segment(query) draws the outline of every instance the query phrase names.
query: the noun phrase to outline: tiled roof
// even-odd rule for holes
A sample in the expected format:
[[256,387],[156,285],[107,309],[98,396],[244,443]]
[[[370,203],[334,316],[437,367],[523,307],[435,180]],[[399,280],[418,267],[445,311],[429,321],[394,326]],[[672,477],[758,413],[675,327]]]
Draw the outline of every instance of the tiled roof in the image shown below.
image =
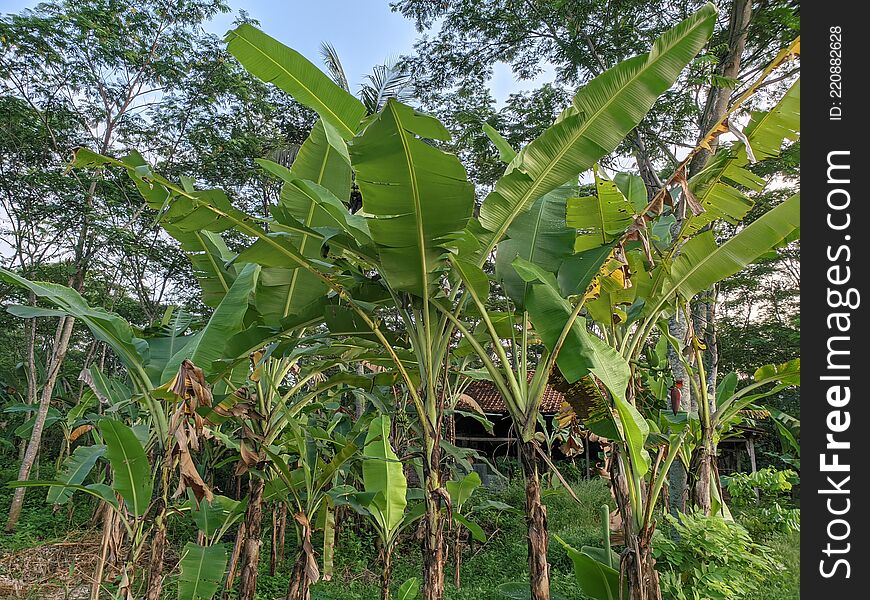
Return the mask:
[[[478,380],[469,384],[464,393],[475,401],[486,414],[507,414],[506,403],[494,384],[490,381]],[[559,413],[564,399],[563,395],[548,384],[545,390],[541,406],[541,413],[549,415]],[[458,403],[461,409],[465,401],[461,398]],[[528,376],[530,380],[534,373],[530,372]],[[466,404],[465,409],[472,408]]]

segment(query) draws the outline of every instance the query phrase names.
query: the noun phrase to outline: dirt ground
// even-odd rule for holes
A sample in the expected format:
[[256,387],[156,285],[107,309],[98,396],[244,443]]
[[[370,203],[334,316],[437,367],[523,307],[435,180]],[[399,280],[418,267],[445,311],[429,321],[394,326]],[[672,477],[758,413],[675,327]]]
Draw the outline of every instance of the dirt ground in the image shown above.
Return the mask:
[[100,556],[100,533],[86,535],[79,539],[72,538],[62,541],[0,554],[0,599],[79,600],[88,598],[94,573]]

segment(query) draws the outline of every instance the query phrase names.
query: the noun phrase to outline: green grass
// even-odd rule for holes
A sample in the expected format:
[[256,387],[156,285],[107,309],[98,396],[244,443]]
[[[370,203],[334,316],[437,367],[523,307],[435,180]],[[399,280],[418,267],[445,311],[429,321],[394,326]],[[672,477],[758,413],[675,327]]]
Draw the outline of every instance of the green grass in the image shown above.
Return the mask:
[[778,559],[782,564],[784,568],[777,576],[769,580],[763,592],[749,600],[792,600],[800,598],[800,535],[798,531],[789,533],[776,533],[767,539],[759,541],[773,549]]
[[[7,482],[16,481],[18,473],[17,463],[10,461],[11,466],[0,469],[0,547],[0,553],[13,551],[68,538],[87,526],[93,512],[94,504],[79,495],[70,503],[56,510],[45,502],[47,488],[29,488],[26,492],[24,504],[18,525],[13,533],[7,533],[1,528],[6,521],[14,490],[6,486]],[[54,478],[54,463],[45,461],[40,466],[40,479],[49,480]]]

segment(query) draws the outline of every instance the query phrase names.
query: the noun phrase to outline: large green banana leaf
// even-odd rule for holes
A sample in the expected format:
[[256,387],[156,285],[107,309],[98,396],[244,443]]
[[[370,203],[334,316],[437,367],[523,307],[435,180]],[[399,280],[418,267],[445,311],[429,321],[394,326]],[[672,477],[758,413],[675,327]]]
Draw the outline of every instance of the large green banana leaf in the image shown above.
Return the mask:
[[[78,446],[73,453],[65,459],[61,471],[58,476],[58,481],[72,485],[80,485],[91,471],[99,458],[105,454],[106,446],[102,445]],[[58,486],[49,488],[46,501],[53,504],[65,504],[76,490],[72,488]]]
[[[102,156],[81,147],[74,155],[72,166],[79,168],[99,168],[110,165],[126,167],[150,209],[161,211],[160,224],[167,233],[178,241],[191,263],[194,275],[202,291],[202,300],[207,306],[216,307],[229,289],[236,277],[236,268],[227,264],[233,256],[219,232],[229,228],[229,222],[222,227],[189,227],[184,222],[174,223],[181,216],[178,211],[166,211],[169,192],[166,188],[149,180],[152,174],[144,158],[134,150],[119,161]],[[228,200],[221,190],[209,190],[194,193],[188,181],[184,184],[192,193],[204,195],[224,209],[233,210]],[[214,216],[199,210],[197,216],[213,220]]]
[[697,235],[686,243],[665,277],[661,289],[653,291],[658,301],[651,307],[656,311],[675,294],[687,299],[740,271],[766,253],[780,245],[800,229],[800,194],[796,194],[772,209],[718,247],[711,230]]
[[559,120],[520,152],[509,165],[506,172],[482,204],[479,220],[486,233],[480,236],[484,252],[477,257],[481,265],[490,251],[500,240],[516,216],[529,208],[537,198],[574,179],[616,148],[629,132],[637,126],[659,97],[672,86],[682,71],[704,46],[712,33],[717,11],[711,3],[707,5],[657,39],[650,53],[627,60],[608,70],[580,89],[575,96],[572,106],[565,110]]
[[260,267],[254,264],[246,264],[239,274],[229,291],[215,310],[204,327],[169,360],[162,374],[160,384],[165,383],[173,377],[184,359],[188,359],[209,374],[212,363],[225,357],[224,350],[230,338],[244,329],[244,319],[249,307],[249,298],[255,286]]
[[[319,120],[302,146],[290,169],[270,161],[258,160],[261,166],[284,181],[278,206],[272,208],[272,214],[279,223],[273,229],[279,231],[285,230],[292,234],[294,244],[304,257],[320,259],[323,236],[314,233],[316,228],[337,227],[335,220],[318,202],[318,193],[330,196],[339,204],[349,198],[351,186],[351,168],[346,144],[330,123]],[[313,274],[303,269],[283,267],[264,267],[257,286],[256,305],[265,322],[273,325],[290,316],[308,313],[315,304],[321,303],[326,293],[326,285]],[[279,225],[294,226],[298,224],[311,231],[292,231]]]
[[365,492],[374,494],[372,501],[367,507],[388,541],[394,536],[403,521],[407,503],[406,499],[407,485],[402,464],[390,445],[390,418],[386,414],[371,420],[363,450],[364,461],[362,467]]
[[[308,271],[321,267],[328,268],[325,264],[314,265],[316,261],[304,256],[294,244],[299,238],[298,234],[277,231],[267,235],[254,218],[235,208],[221,190],[192,190],[186,185],[183,189],[152,171],[139,155],[132,153],[120,161],[85,150],[78,150],[76,161],[77,166],[96,168],[111,166],[125,168],[150,206],[161,211],[159,222],[163,226],[186,232],[199,231],[221,232],[233,227],[243,234],[257,237],[256,241],[234,259],[234,263],[252,263],[266,267],[297,267],[302,264],[312,267]],[[316,304],[303,306],[278,323],[285,331],[322,320],[322,312]],[[245,342],[251,350],[270,335],[266,328],[254,325],[244,330]],[[266,281],[286,290],[289,279],[280,273]],[[297,306],[304,303],[294,303],[286,293],[281,296],[280,306]],[[302,225],[298,226],[312,235],[320,235]],[[209,369],[211,364],[200,364],[203,369]],[[247,281],[240,284],[240,288],[247,286]],[[246,326],[250,319],[245,315]],[[167,368],[164,376],[172,370]],[[242,332],[234,332],[237,337]]]
[[235,268],[227,265],[233,256],[220,234],[204,230],[187,232],[166,224],[165,229],[172,237],[179,241],[181,247],[191,262],[194,275],[200,287],[202,300],[207,306],[216,307],[232,285],[236,275]]
[[517,274],[511,263],[518,256],[535,264],[552,273],[557,273],[564,259],[571,255],[571,247],[574,237],[574,230],[568,227],[565,221],[566,203],[574,191],[574,186],[564,186],[552,191],[535,201],[530,210],[518,216],[506,232],[507,239],[502,240],[497,246],[495,267],[496,277],[501,280],[504,290],[518,308],[522,309],[526,292],[529,284]]
[[351,145],[350,154],[363,200],[363,211],[369,215],[369,227],[372,238],[379,248],[381,273],[395,290],[406,291],[421,297],[430,294],[440,274],[446,267],[446,249],[453,238],[464,229],[473,209],[473,190],[458,159],[425,142],[423,138],[442,140],[450,139],[449,132],[434,118],[420,113],[390,98],[380,114]]
[[221,544],[204,547],[189,541],[183,549],[179,564],[180,572],[178,578],[178,600],[211,600],[221,587],[227,562],[226,548]]
[[99,308],[91,307],[79,293],[71,288],[62,285],[46,282],[32,282],[8,270],[0,268],[0,279],[28,290],[37,297],[47,301],[56,306],[57,310],[26,306],[8,306],[7,311],[17,316],[25,318],[70,315],[84,323],[96,338],[108,344],[134,376],[138,375],[146,385],[149,383],[142,367],[146,360],[148,349],[146,341],[135,336],[129,323],[118,315]]
[[192,322],[192,315],[183,309],[175,309],[170,319],[164,319],[166,322],[162,329],[164,335],[147,338],[149,350],[148,361],[146,365],[146,371],[152,382],[160,382],[165,368],[169,361],[188,343],[194,339],[195,335],[184,335]]
[[266,82],[274,84],[302,104],[313,110],[326,122],[332,126],[347,141],[353,137],[366,113],[364,105],[353,96],[344,90],[303,56],[249,24],[243,24],[226,34],[227,49],[249,72]]
[[106,445],[106,456],[111,465],[114,479],[112,487],[124,500],[129,511],[137,517],[143,516],[147,512],[153,490],[150,465],[143,446],[131,429],[119,421],[111,419],[103,419],[97,423]]

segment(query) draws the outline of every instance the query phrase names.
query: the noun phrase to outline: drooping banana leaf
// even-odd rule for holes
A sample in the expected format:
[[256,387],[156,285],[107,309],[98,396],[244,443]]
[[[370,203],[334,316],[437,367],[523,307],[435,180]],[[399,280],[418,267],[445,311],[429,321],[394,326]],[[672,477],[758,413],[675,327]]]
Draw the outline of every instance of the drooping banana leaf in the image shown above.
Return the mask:
[[[73,453],[65,459],[61,471],[58,476],[58,480],[71,485],[80,485],[89,474],[100,457],[105,454],[107,448],[103,445],[78,446]],[[65,504],[76,490],[66,487],[50,487],[45,501],[52,504]]]
[[71,315],[86,325],[95,337],[109,345],[132,375],[138,375],[145,384],[149,383],[142,367],[146,360],[148,349],[145,341],[135,336],[129,323],[118,315],[99,308],[91,307],[81,295],[71,288],[57,284],[45,282],[32,282],[8,270],[0,268],[0,279],[28,290],[40,298],[56,306],[58,310],[27,306],[8,306],[7,311],[14,315],[25,318]]
[[614,150],[630,131],[637,126],[659,97],[672,86],[682,71],[703,47],[712,33],[717,10],[709,3],[656,40],[650,53],[626,60],[597,77],[578,91],[571,106],[563,112],[558,121],[522,150],[509,165],[506,172],[482,204],[479,221],[485,232],[479,236],[484,251],[477,256],[478,263],[482,264],[491,250],[501,239],[517,215],[528,209],[536,199],[564,184],[573,181],[580,173],[589,169],[604,156]]
[[350,154],[363,200],[363,211],[369,215],[368,221],[371,237],[379,248],[381,273],[395,289],[421,296],[429,295],[445,265],[447,249],[453,236],[458,235],[465,227],[473,207],[473,189],[459,160],[425,142],[424,138],[442,140],[449,139],[449,132],[434,118],[418,112],[390,98],[379,115],[352,144]]
[[499,153],[499,159],[504,163],[508,164],[516,157],[517,153],[497,130],[487,123],[484,123],[482,127],[483,131],[496,147]]
[[[226,264],[233,256],[219,232],[229,228],[232,224],[215,222],[214,215],[201,210],[195,211],[181,205],[166,211],[170,192],[155,180],[149,166],[139,152],[133,151],[119,161],[105,157],[82,148],[76,151],[72,165],[78,168],[100,168],[110,164],[127,168],[138,189],[150,208],[161,212],[159,222],[166,232],[180,243],[182,249],[191,261],[194,275],[201,289],[203,303],[215,308],[231,286],[237,273],[234,266]],[[229,201],[220,189],[196,192],[190,191],[211,200],[225,210],[233,211]],[[195,217],[199,219],[199,223],[192,223]],[[185,179],[185,188],[190,183]]]
[[180,242],[182,249],[186,254],[191,262],[194,274],[200,287],[202,300],[207,306],[216,307],[230,288],[236,276],[235,268],[227,265],[233,256],[220,234],[206,230],[186,231],[167,225],[165,230],[174,238]]

